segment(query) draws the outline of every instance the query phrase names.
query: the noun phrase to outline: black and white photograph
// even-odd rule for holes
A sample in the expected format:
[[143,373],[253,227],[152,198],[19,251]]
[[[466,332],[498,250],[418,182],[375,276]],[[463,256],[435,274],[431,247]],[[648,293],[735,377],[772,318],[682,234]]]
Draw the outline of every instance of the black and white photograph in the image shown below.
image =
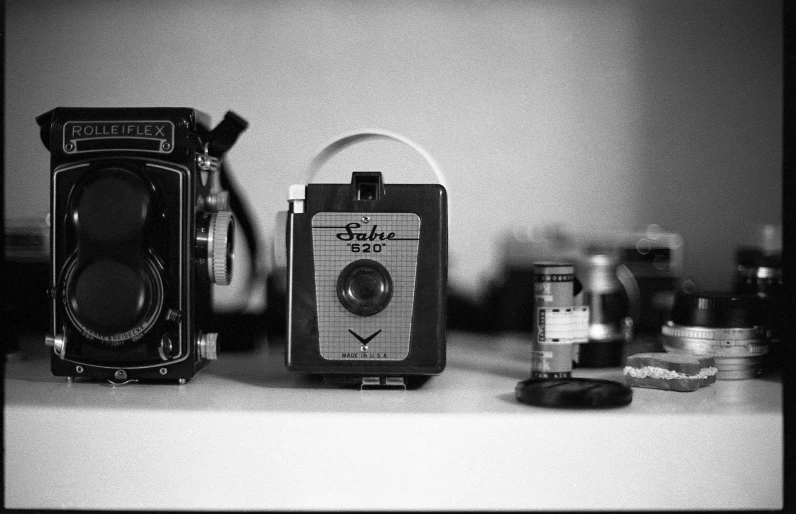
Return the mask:
[[786,425],[792,357],[796,206],[793,104],[796,8],[781,0],[2,0],[2,215],[3,509],[27,511],[770,511],[789,506]]

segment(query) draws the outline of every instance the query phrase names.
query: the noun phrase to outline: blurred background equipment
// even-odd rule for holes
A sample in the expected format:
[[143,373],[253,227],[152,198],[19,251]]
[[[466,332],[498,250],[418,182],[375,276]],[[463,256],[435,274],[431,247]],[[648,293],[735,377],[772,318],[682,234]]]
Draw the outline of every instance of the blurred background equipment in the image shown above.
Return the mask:
[[[588,291],[590,283],[604,294],[594,300],[604,304],[594,313],[595,337],[612,338],[616,335],[598,335],[604,316],[610,316],[613,324],[622,325],[613,329],[615,333],[620,330],[625,338],[629,332],[642,335],[659,333],[661,324],[666,320],[672,305],[675,292],[683,281],[682,270],[684,247],[680,234],[664,231],[657,225],[650,225],[644,232],[578,232],[567,229],[560,223],[530,227],[516,226],[504,234],[500,246],[501,262],[483,297],[485,324],[491,331],[530,333],[533,327],[533,262],[545,260],[569,260],[575,263],[575,276]],[[587,361],[592,359],[587,350]]]
[[634,319],[638,319],[641,303],[639,287],[632,273],[610,252],[600,252],[588,255],[582,268],[581,274],[584,287],[584,304],[589,307],[589,324],[588,341],[579,345],[579,352],[576,360],[578,367],[607,367],[620,365],[624,343],[632,341],[633,333]]
[[4,235],[5,259],[2,272],[2,318],[0,322],[0,343],[3,347],[4,353],[13,353],[19,350],[20,333],[35,332],[42,334],[46,331],[48,320],[48,296],[50,261],[50,241],[48,217],[44,215],[38,218],[10,219],[5,220]]
[[[625,233],[654,222],[681,236],[688,250],[682,271],[710,289],[723,290],[734,267],[733,253],[743,234],[761,220],[775,219],[782,209],[782,2],[707,0],[688,2],[620,0],[609,2],[481,2],[371,2],[296,0],[289,2],[234,2],[222,9],[210,0],[159,2],[84,0],[78,2],[5,1],[6,145],[5,193],[7,217],[31,217],[49,207],[45,157],[34,144],[30,119],[52,105],[194,105],[206,112],[222,112],[231,105],[252,123],[229,159],[264,239],[298,167],[321,139],[352,127],[387,126],[420,140],[448,174],[448,190],[455,199],[450,224],[451,285],[474,299],[484,278],[500,265],[495,245],[513,224],[546,219],[584,231],[603,228]],[[357,148],[329,163],[328,173],[365,169],[419,169],[417,156],[387,144]]]
[[756,241],[751,244],[738,246],[735,254],[736,268],[733,287],[735,293],[756,295],[760,298],[763,317],[761,321],[769,342],[769,353],[764,367],[768,370],[782,370],[783,354],[783,332],[787,314],[784,303],[784,287],[782,263],[782,226],[773,224],[766,224],[758,228]]

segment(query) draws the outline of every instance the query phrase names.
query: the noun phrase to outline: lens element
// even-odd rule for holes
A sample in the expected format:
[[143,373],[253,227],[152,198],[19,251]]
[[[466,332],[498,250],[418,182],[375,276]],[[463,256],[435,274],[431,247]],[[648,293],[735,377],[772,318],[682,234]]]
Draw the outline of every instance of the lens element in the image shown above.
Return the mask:
[[159,312],[162,304],[162,285],[156,271],[149,266],[131,267],[124,263],[108,259],[102,259],[91,263],[80,269],[72,269],[67,280],[67,309],[73,321],[87,332],[102,340],[115,341],[134,337],[136,333],[144,333]]
[[348,264],[339,275],[337,283],[337,296],[341,303],[348,311],[361,316],[370,316],[383,310],[389,303],[392,297],[393,288],[390,274],[382,264],[374,260],[362,259]]
[[120,168],[105,168],[97,171],[87,178],[75,202],[73,214],[77,227],[84,236],[101,243],[118,243],[131,240],[143,229],[152,208],[152,196],[143,179],[131,172]]

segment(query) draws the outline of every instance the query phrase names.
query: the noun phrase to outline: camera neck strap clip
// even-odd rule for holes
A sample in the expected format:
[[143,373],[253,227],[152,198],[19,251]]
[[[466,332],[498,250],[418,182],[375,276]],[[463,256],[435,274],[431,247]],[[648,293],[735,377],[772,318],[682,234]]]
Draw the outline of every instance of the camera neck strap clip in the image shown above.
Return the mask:
[[202,175],[202,182],[208,184],[209,192],[205,197],[206,207],[211,211],[216,212],[228,210],[230,205],[229,194],[222,186],[221,173],[221,159],[210,155],[209,150],[210,143],[205,143],[203,153],[196,155],[196,160],[199,171]]
[[197,165],[202,172],[218,173],[220,170],[221,159],[210,155],[209,152],[209,143],[204,143],[203,153],[197,155],[196,159]]

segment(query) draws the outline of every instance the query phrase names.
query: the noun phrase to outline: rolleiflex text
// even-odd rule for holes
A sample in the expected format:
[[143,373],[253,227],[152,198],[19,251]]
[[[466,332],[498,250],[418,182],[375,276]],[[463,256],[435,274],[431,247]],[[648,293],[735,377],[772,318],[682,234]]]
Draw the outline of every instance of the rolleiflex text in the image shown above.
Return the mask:
[[167,129],[173,132],[173,126],[171,123],[157,122],[135,122],[122,121],[103,123],[99,122],[79,123],[68,123],[65,132],[69,138],[103,137],[110,136],[147,137],[167,137]]

